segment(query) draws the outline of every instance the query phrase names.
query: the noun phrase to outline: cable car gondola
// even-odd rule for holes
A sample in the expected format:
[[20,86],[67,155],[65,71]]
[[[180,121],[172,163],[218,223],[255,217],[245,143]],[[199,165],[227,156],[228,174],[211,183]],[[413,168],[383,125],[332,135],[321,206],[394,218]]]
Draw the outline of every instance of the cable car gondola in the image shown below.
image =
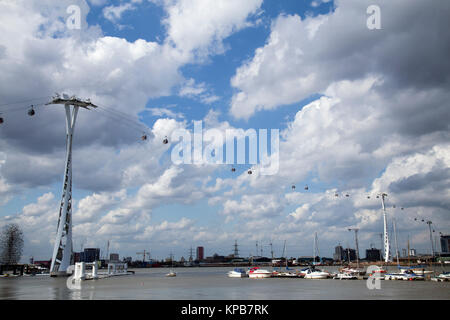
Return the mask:
[[163,140],[163,144],[168,144],[169,141],[168,140],[166,136]]
[[304,189],[307,190],[309,189],[307,185],[306,185]]
[[291,188],[293,189],[291,190],[295,190],[296,186],[293,184]]
[[29,111],[28,112],[29,117],[30,116],[34,116],[35,115],[35,111],[33,107],[33,105],[31,105],[31,107]]
[[252,174],[252,170],[250,168],[250,171],[249,169],[247,173],[250,175]]

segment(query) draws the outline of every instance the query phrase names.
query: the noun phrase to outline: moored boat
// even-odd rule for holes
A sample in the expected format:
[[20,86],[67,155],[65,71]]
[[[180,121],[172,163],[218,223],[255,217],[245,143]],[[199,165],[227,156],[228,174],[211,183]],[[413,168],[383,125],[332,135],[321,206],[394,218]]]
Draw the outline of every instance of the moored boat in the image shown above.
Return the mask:
[[248,274],[249,278],[268,278],[272,277],[272,272],[269,271],[264,269],[260,269],[259,267],[254,267],[252,268],[251,268]]
[[166,274],[166,277],[176,277],[176,273],[172,270],[170,272]]
[[418,267],[400,267],[400,272],[404,272],[411,271],[415,274],[421,276],[428,274],[431,274],[435,272],[431,270],[426,270],[425,267],[420,267],[420,266]]
[[440,274],[436,277],[430,279],[433,281],[436,281],[441,282],[446,281],[450,281],[450,272],[445,272]]
[[344,280],[356,280],[358,279],[358,275],[354,273],[344,272],[346,273],[339,273],[333,276],[333,279]]
[[409,270],[408,270],[404,272],[392,273],[388,273],[384,276],[384,280],[410,280],[408,281],[417,280],[424,280],[424,277],[420,275],[418,275]]
[[246,277],[248,276],[245,270],[241,268],[235,268],[234,270],[230,271],[227,273],[228,277],[235,278],[239,278]]
[[340,273],[347,273],[353,274],[358,276],[359,275],[364,276],[366,272],[362,269],[361,268],[357,268],[345,267],[340,270]]
[[330,277],[331,275],[327,272],[313,267],[307,269],[304,276],[305,279],[326,279]]

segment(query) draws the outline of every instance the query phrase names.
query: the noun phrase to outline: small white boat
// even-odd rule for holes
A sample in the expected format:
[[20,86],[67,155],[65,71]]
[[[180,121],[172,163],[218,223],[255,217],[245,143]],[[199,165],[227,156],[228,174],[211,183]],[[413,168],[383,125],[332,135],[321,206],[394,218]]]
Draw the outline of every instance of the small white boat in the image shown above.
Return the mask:
[[442,273],[435,278],[439,280],[437,281],[450,281],[450,272],[446,272]]
[[176,273],[172,270],[170,272],[166,274],[166,277],[176,277]]
[[255,268],[251,268],[248,274],[249,278],[268,278],[272,277],[272,272],[269,271],[264,269],[260,269],[259,267],[253,267]]
[[358,278],[358,274],[346,272],[344,273],[339,273],[334,276],[333,279],[344,280],[357,280]]
[[285,271],[287,272],[273,271],[272,274],[273,277],[284,278],[289,278],[298,277],[300,276],[296,273]]
[[362,269],[347,267],[346,268],[342,268],[340,271],[341,273],[345,273],[348,274],[348,273],[356,275],[365,275],[366,272]]
[[385,274],[387,273],[387,270],[382,267],[377,267],[379,268],[375,270],[370,274],[368,275],[371,276],[377,276],[379,278],[383,279]]
[[417,280],[424,280],[424,277],[416,274],[411,271],[407,271],[405,272],[393,273],[389,273],[384,276],[384,280],[410,280],[408,281]]
[[446,279],[450,280],[450,272],[445,272],[441,274],[437,277]]
[[230,271],[227,273],[228,277],[235,278],[239,278],[248,277],[248,276],[245,270],[241,268],[235,268],[234,270]]
[[435,272],[430,270],[425,270],[425,268],[419,267],[411,267],[413,268],[407,267],[401,267],[400,270],[400,272],[404,272],[411,271],[415,274],[421,276],[428,274],[431,274]]
[[440,274],[436,277],[430,279],[433,281],[439,282],[450,281],[450,272],[445,272]]
[[305,274],[304,277],[306,279],[326,279],[330,277],[330,273],[318,269],[312,268],[308,268],[310,269],[307,269]]

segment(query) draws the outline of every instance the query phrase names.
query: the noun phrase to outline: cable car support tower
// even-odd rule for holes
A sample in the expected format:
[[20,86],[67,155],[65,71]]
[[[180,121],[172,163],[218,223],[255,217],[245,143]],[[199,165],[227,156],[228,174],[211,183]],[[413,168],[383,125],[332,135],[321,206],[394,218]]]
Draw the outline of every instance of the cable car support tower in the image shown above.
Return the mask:
[[67,268],[72,264],[73,260],[72,233],[72,144],[75,125],[79,107],[89,110],[90,107],[97,108],[97,106],[93,104],[88,100],[83,101],[73,96],[69,98],[66,94],[61,97],[57,94],[47,105],[55,104],[64,105],[66,116],[66,155],[65,168],[63,182],[62,198],[60,206],[56,237],[52,256],[50,272],[50,276],[67,276]]
[[384,233],[383,232],[384,240],[384,255],[385,263],[389,262],[390,260],[390,246],[388,233],[387,226],[387,218],[385,204],[385,199],[383,198],[388,197],[386,193],[383,193],[379,196],[381,196],[383,215]]

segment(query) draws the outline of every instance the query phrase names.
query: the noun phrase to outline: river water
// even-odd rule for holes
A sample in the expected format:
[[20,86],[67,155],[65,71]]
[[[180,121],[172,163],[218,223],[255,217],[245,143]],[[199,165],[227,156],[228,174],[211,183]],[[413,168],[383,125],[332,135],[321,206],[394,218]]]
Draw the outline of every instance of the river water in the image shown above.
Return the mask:
[[[227,278],[226,273],[233,268],[204,267],[206,268],[184,268],[174,269],[178,276],[171,278],[165,276],[169,269],[158,268],[150,269],[135,269],[135,275],[123,276],[82,282],[81,289],[69,289],[66,282],[68,278],[51,278],[47,276],[29,276],[10,278],[0,278],[0,299],[53,300],[102,299],[125,300],[131,299],[162,300],[283,300],[324,299],[355,299],[359,300],[376,299],[450,299],[450,282],[416,281],[380,281],[381,288],[369,290],[365,280],[314,280],[295,278],[271,278],[267,279]],[[334,272],[333,267],[324,267],[326,271]],[[437,273],[443,272],[441,268],[436,268]]]

